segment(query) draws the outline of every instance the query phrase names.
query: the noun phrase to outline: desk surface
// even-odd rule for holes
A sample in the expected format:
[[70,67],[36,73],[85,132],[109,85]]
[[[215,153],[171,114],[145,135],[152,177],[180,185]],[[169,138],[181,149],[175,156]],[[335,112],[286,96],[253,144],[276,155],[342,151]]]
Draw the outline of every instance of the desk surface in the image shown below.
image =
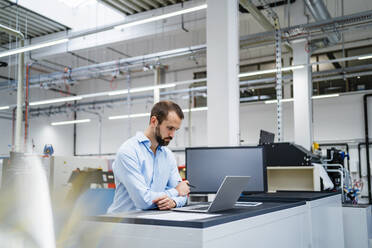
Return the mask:
[[238,200],[241,201],[258,201],[269,202],[273,201],[280,202],[288,202],[307,201],[311,201],[320,199],[340,194],[340,192],[322,192],[302,191],[279,191],[275,193],[266,193],[243,196]]
[[215,213],[222,215],[205,219],[183,221],[163,220],[149,219],[137,217],[146,213],[155,213],[157,214],[171,212],[169,211],[137,211],[117,214],[96,216],[86,217],[86,220],[94,221],[107,222],[117,223],[138,224],[150,225],[171,226],[183,227],[198,228],[205,228],[230,222],[252,217],[274,212],[299,206],[307,204],[304,201],[300,202],[290,202],[286,203],[272,202],[265,202],[259,206],[253,207],[237,207],[233,209],[221,212]]

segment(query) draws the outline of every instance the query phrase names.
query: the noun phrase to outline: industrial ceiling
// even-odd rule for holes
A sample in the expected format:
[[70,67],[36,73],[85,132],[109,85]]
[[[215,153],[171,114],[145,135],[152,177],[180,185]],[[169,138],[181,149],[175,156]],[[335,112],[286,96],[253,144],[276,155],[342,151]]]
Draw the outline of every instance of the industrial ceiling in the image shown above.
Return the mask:
[[[0,0],[0,23],[8,27],[21,31],[28,39],[42,36],[63,31],[69,30],[69,27],[61,24],[46,17],[36,13],[17,4],[7,0]],[[7,44],[14,42],[16,38],[12,37],[5,33],[0,33],[0,45],[7,49],[10,48],[3,45]]]

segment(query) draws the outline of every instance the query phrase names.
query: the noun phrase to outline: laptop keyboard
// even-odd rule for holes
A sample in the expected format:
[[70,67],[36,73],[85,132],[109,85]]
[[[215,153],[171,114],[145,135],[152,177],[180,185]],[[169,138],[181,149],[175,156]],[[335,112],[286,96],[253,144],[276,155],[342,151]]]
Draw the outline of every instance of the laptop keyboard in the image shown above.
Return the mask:
[[191,209],[193,210],[206,210],[210,207],[208,206],[204,206],[202,207],[197,207]]
[[[257,206],[263,203],[259,202],[236,202],[235,205],[235,207],[252,207]],[[202,205],[204,206],[199,206],[189,207],[190,210],[196,210],[200,211],[201,209],[201,211],[208,210],[209,206],[210,205]]]
[[237,202],[236,204],[235,202],[235,207],[252,207],[257,206],[262,204],[262,202]]

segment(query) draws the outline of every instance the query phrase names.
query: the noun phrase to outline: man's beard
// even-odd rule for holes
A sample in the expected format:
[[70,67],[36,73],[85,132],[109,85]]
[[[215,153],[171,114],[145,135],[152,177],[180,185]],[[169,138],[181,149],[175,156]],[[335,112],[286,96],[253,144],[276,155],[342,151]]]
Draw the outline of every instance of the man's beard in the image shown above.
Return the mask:
[[[167,146],[170,142],[172,139],[172,137],[166,137],[164,140],[161,136],[160,131],[160,129],[158,125],[155,130],[155,138],[159,145],[160,146]],[[167,140],[165,139],[169,139],[169,141]]]

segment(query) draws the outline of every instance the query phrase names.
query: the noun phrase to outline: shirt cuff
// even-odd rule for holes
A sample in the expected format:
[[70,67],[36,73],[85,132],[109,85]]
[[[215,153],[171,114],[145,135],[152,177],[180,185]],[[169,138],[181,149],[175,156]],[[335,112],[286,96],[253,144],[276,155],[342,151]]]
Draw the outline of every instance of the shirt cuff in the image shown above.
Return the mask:
[[183,207],[186,203],[187,199],[186,195],[185,197],[175,197],[171,199],[174,200],[176,204],[176,208],[181,207]]
[[167,190],[168,195],[171,197],[175,197],[179,196],[178,191],[174,188],[170,188],[172,189]]

